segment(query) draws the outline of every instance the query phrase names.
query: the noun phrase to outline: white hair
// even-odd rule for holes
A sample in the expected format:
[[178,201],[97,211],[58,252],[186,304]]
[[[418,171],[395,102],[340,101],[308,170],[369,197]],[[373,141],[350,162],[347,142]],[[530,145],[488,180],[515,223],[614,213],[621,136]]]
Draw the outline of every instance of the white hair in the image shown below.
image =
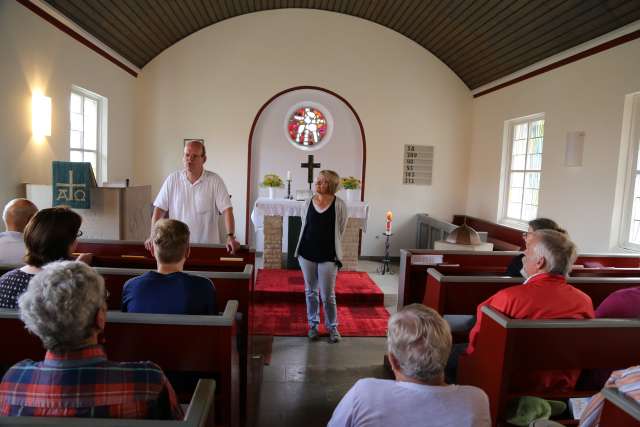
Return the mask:
[[567,276],[569,273],[577,257],[577,250],[575,245],[565,234],[554,230],[546,229],[534,231],[536,239],[532,249],[538,260],[544,258],[545,262],[544,271],[549,273]]
[[82,262],[70,261],[61,261],[48,264],[37,274],[32,278],[25,293],[19,297],[18,304],[20,311],[20,316],[27,329],[41,339],[45,348],[49,350],[62,351],[69,351],[77,348],[90,337],[93,331],[97,311],[105,302],[105,290],[104,279],[92,268]]
[[436,311],[421,304],[410,304],[390,317],[388,324],[388,334],[387,338],[388,352],[395,357],[402,373],[407,376],[423,382],[435,380],[443,374],[451,350],[452,338],[449,325]]

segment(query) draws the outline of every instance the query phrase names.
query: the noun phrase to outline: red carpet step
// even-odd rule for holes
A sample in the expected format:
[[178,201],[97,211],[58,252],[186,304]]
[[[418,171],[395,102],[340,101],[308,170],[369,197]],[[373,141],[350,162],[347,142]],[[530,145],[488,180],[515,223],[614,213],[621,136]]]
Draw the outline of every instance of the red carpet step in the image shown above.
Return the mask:
[[[301,271],[297,270],[267,269],[260,269],[258,273],[254,294],[254,302],[283,302],[288,301],[304,303],[304,279]],[[336,296],[338,304],[359,305],[384,305],[384,294],[366,272],[349,272],[339,272],[336,281]]]
[[[306,336],[308,327],[307,323],[303,276],[301,271],[293,270],[258,270],[254,293],[253,320],[253,335],[296,336]],[[336,296],[338,307],[339,332],[344,336],[386,336],[386,332],[389,315],[384,306],[384,294],[365,272],[339,272],[336,283]],[[327,335],[324,326],[324,317],[321,310],[321,320],[320,333]]]

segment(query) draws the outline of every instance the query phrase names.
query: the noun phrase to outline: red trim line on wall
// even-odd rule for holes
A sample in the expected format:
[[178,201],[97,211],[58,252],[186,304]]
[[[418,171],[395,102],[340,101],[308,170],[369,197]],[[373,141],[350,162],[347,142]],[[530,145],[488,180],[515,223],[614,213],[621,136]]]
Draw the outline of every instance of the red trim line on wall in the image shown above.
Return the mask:
[[52,16],[46,11],[28,0],[15,0],[42,18],[81,43],[105,58],[133,76],[137,78],[138,73],[120,61],[98,46],[93,43],[83,36],[56,18]]
[[361,174],[362,178],[360,198],[362,202],[364,200],[366,159],[366,138],[362,121],[354,108],[345,98],[335,92],[321,87],[313,86],[296,86],[282,91],[274,95],[266,102],[262,106],[257,113],[252,124],[248,141],[248,157],[247,184],[246,199],[245,234],[245,244],[249,243],[250,199],[251,177],[252,155],[252,145],[255,128],[260,117],[268,105],[269,105],[277,98],[289,92],[300,90],[308,89],[321,91],[329,94],[339,99],[351,110],[357,121],[360,130],[363,149],[363,157]]
[[582,59],[634,40],[640,38],[640,29],[619,37],[586,50],[533,71],[478,93],[473,96],[476,98],[528,79]]

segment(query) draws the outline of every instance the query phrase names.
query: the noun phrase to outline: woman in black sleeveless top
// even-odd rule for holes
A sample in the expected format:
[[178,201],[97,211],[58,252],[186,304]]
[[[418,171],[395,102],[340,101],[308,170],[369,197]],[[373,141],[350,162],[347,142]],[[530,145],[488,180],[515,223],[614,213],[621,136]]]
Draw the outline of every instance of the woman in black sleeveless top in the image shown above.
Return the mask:
[[329,341],[335,343],[339,341],[341,337],[338,330],[337,308],[335,294],[335,286],[337,271],[341,264],[342,253],[341,248],[342,236],[346,227],[347,217],[346,203],[334,195],[339,187],[339,177],[334,171],[324,170],[319,173],[315,184],[316,194],[304,204],[302,216],[302,226],[298,243],[296,250],[296,254],[304,276],[307,313],[309,328],[308,337],[312,340],[318,339],[319,311],[320,307],[319,294],[322,300],[326,327],[329,332]]

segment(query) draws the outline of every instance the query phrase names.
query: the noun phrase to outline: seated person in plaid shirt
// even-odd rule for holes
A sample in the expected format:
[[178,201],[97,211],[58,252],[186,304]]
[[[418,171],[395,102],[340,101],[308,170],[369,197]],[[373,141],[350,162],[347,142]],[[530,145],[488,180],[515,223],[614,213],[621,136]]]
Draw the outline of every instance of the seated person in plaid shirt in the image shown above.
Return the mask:
[[39,337],[47,351],[44,361],[38,362],[27,360],[18,363],[7,371],[0,386],[0,416],[64,416],[75,417],[183,419],[183,413],[173,389],[161,369],[152,362],[121,363],[108,361],[105,352],[98,343],[98,335],[104,331],[107,311],[104,279],[83,262],[62,261],[49,264],[31,280],[26,292],[20,296],[18,302],[21,318],[28,330]]

